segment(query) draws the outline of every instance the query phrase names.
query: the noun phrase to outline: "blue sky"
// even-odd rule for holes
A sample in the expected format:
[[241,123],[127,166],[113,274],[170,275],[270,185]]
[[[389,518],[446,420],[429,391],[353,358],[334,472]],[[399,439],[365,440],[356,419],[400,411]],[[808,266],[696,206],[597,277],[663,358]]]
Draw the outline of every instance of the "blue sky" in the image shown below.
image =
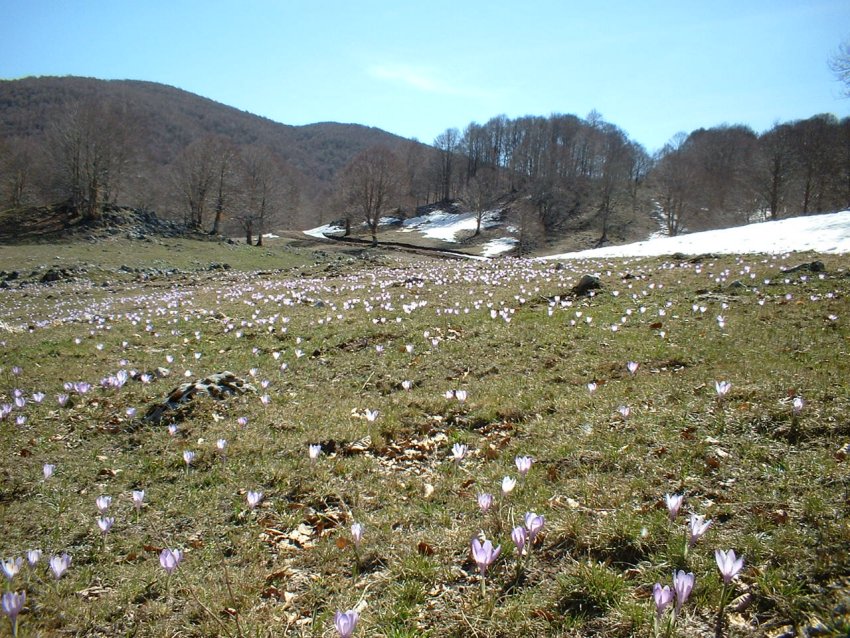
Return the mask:
[[827,66],[828,58],[850,34],[850,3],[846,0],[683,0],[673,1],[549,0],[507,1],[303,0],[279,1],[155,0],[0,0],[0,78],[11,79],[34,75],[78,75],[108,79],[137,79],[165,83],[289,125],[331,121],[365,124],[430,143],[443,130],[505,114],[510,117],[572,113],[585,117],[593,108],[653,152],[678,132],[727,123],[744,123],[761,132],[776,123],[828,112],[843,117],[850,115],[850,103]]

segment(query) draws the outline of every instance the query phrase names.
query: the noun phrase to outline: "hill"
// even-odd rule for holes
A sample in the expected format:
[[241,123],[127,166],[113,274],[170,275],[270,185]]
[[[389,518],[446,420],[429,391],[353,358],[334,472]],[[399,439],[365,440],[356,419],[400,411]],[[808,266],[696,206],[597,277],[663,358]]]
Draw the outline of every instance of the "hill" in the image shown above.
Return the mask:
[[[76,77],[32,77],[18,80],[0,81],[0,152],[4,141],[7,156],[23,149],[36,173],[44,173],[44,167],[53,159],[47,145],[51,136],[70,114],[97,104],[98,113],[115,114],[123,135],[131,134],[131,148],[126,162],[132,165],[119,203],[147,206],[163,213],[179,214],[170,178],[171,170],[180,157],[192,144],[209,137],[222,139],[240,149],[262,147],[270,150],[276,160],[285,164],[293,182],[297,184],[301,210],[308,219],[340,170],[362,151],[376,145],[384,146],[401,155],[421,145],[378,129],[359,125],[327,122],[301,126],[290,126],[230,107],[171,86],[150,82],[127,80],[104,80]],[[46,191],[53,186],[48,177],[40,177],[29,188]],[[297,217],[289,221],[292,227],[305,226]]]

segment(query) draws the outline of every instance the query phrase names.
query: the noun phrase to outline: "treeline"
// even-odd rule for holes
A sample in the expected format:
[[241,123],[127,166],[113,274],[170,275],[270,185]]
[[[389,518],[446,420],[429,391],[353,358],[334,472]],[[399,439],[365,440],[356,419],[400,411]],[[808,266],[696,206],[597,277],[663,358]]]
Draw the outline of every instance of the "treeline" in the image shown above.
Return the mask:
[[249,242],[276,228],[304,228],[335,219],[367,225],[375,239],[383,215],[410,215],[421,205],[452,202],[479,213],[479,232],[483,213],[491,208],[506,210],[520,229],[523,246],[541,243],[580,231],[597,243],[638,239],[661,226],[669,235],[791,215],[832,211],[850,207],[850,119],[824,115],[777,125],[760,135],[745,126],[723,126],[678,134],[654,157],[619,128],[594,112],[585,117],[558,114],[547,117],[493,118],[485,123],[447,129],[428,146],[374,129],[333,123],[289,128],[169,87],[147,83],[52,78],[0,83],[0,207],[22,207],[65,201],[85,219],[95,219],[106,205],[117,204],[152,209],[197,231],[244,235]]

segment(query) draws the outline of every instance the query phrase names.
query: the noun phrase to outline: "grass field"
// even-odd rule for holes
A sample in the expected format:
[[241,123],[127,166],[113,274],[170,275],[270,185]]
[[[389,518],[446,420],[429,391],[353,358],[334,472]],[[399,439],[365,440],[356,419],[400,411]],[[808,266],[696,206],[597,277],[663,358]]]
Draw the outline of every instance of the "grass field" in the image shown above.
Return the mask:
[[[17,625],[22,636],[333,636],[336,611],[359,611],[355,636],[787,636],[846,636],[850,630],[850,455],[849,257],[812,255],[563,262],[500,261],[468,263],[363,251],[319,253],[281,243],[264,250],[169,240],[165,244],[117,243],[96,254],[77,244],[2,248],[0,270],[89,263],[75,281],[0,290],[0,403],[10,406],[1,422],[0,555],[11,577],[5,591],[27,593]],[[182,383],[229,370],[254,389],[221,399],[197,395],[154,421],[144,416]],[[694,573],[694,589],[673,618],[674,602],[657,620],[652,585],[671,585],[674,570]],[[483,577],[473,558],[470,541],[484,537],[502,549]],[[714,550],[733,550],[744,559],[743,569],[724,587]],[[573,297],[568,291],[585,272],[599,275],[603,288],[591,297]],[[148,267],[155,261],[182,272],[145,277],[118,267]],[[712,524],[689,548],[689,515],[703,515]],[[537,536],[520,555],[512,539],[528,519]],[[823,273],[782,269],[819,257],[827,268]],[[67,552],[71,565],[57,578],[48,561]],[[685,496],[677,517],[670,518],[664,494]],[[525,477],[519,473],[516,458],[534,459]],[[165,550],[179,550],[182,558],[173,570]],[[485,492],[494,498],[486,513],[477,502]],[[503,477],[517,480],[513,490],[503,493]],[[27,551],[43,552],[30,566]],[[732,384],[722,397],[717,382]],[[132,494],[144,490],[140,508]],[[363,526],[357,543],[352,524]]]

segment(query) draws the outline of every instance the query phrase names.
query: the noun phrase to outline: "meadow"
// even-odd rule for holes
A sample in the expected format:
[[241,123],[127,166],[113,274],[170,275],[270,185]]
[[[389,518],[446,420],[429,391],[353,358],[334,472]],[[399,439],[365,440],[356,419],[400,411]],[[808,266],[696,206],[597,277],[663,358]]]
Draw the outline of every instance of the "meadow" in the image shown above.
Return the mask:
[[[846,636],[850,630],[850,456],[849,257],[805,255],[552,261],[448,261],[370,251],[317,252],[280,243],[262,251],[173,240],[164,246],[127,242],[93,253],[83,245],[3,247],[1,271],[62,263],[76,279],[0,290],[0,525],[5,588],[2,635],[37,636],[517,636]],[[245,391],[163,404],[177,386],[227,370]],[[602,287],[586,297],[569,292],[584,273],[598,276]],[[744,565],[725,564],[725,583],[715,551],[732,549]],[[153,261],[182,269],[176,274],[133,271]],[[825,270],[785,270],[820,258]]]

